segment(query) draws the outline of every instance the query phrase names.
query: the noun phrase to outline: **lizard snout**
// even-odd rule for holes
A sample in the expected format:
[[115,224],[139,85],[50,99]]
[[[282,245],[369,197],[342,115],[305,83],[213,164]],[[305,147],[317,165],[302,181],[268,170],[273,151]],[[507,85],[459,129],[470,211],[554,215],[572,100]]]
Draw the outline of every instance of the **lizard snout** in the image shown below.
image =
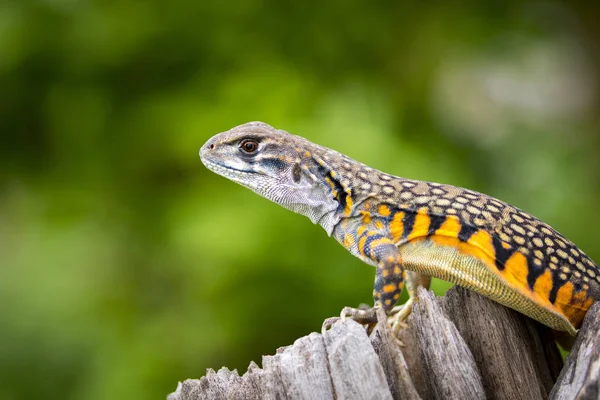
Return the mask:
[[199,155],[201,159],[204,159],[209,152],[213,150],[214,150],[215,146],[214,140],[211,138],[201,147],[199,151]]

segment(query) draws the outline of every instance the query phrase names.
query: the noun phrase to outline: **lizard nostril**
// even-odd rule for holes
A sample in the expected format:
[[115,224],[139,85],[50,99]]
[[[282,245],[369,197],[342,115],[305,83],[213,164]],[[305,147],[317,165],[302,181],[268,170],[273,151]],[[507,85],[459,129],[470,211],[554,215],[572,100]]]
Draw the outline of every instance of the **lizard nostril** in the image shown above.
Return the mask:
[[215,145],[214,144],[210,144],[209,149],[212,150],[214,149]]

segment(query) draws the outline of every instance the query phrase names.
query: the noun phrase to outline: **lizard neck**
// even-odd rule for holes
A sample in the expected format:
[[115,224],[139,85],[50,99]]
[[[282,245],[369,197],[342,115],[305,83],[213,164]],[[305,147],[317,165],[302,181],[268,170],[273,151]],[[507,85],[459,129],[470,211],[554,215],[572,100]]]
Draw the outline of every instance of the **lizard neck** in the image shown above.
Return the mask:
[[339,204],[327,190],[323,185],[315,185],[309,190],[301,194],[297,201],[293,201],[286,204],[278,203],[287,208],[309,218],[312,223],[321,225],[330,237],[335,227],[340,220],[340,216],[338,212]]
[[318,224],[323,227],[326,232],[328,236],[332,236],[333,233],[341,218],[335,211],[333,211],[322,215],[320,219],[314,223]]
[[[310,151],[304,151],[302,155],[302,169],[307,179],[312,182],[310,193],[307,197],[313,199],[309,212],[300,212],[310,218],[313,223],[321,225],[330,237],[341,220],[352,215],[355,208],[354,193],[352,189],[352,179],[349,174],[334,161],[344,156],[332,150],[314,145]],[[347,159],[355,163],[355,161]]]

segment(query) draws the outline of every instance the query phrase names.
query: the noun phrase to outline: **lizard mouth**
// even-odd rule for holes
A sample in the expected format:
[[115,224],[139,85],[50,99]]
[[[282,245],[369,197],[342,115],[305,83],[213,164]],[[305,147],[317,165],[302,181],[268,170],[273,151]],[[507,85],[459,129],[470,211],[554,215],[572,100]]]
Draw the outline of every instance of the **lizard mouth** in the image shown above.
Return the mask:
[[244,170],[236,168],[214,161],[203,158],[202,160],[206,167],[211,170],[215,172],[224,171],[234,171],[237,173],[247,174],[251,174],[251,172]]
[[202,160],[205,166],[212,171],[216,173],[227,177],[234,178],[242,176],[259,175],[264,175],[261,173],[256,171],[252,171],[240,169],[218,162],[210,160],[203,158]]

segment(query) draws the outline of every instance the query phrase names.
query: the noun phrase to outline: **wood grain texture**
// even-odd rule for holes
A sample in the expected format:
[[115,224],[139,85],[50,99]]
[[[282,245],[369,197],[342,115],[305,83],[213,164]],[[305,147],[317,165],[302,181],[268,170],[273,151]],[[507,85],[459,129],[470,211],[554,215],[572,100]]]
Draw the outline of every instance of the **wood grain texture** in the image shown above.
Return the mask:
[[353,321],[348,320],[334,324],[332,328],[323,335],[327,354],[330,374],[336,398],[345,399],[393,399],[386,380],[384,372],[378,357],[373,348],[364,328]]
[[600,399],[600,304],[591,308],[563,370],[561,359],[549,330],[530,319],[472,292],[456,287],[441,298],[421,288],[418,292],[418,300],[408,321],[408,328],[401,330],[399,337],[405,346],[398,345],[383,313],[378,314],[378,323],[369,336],[364,327],[350,320],[336,323],[325,334],[313,333],[299,339],[292,345],[278,349],[275,355],[262,357],[262,369],[253,362],[242,376],[223,367],[217,372],[210,370],[200,379],[189,379],[180,384],[167,400],[228,399],[446,399],[450,398],[529,399]]
[[[464,289],[453,288],[440,301],[445,312],[455,325],[471,351],[480,370],[487,399],[534,399],[547,398],[557,376],[553,376],[541,338],[543,333],[548,334],[545,328],[531,319],[494,302],[489,301],[482,296]],[[549,361],[562,364],[557,347],[553,346],[554,357]],[[552,336],[546,336],[550,341]]]
[[442,311],[432,292],[419,288],[417,292],[418,300],[413,306],[413,324],[419,352],[419,357],[422,361],[421,367],[424,375],[431,378],[426,380],[430,397],[434,399],[485,399],[485,394],[478,367],[470,350],[453,323]]
[[551,393],[550,398],[554,400],[562,400],[575,399],[582,400],[593,399],[595,400],[600,399],[600,303],[596,303],[591,308],[586,317],[570,354],[566,359],[565,366],[560,374],[556,384]]
[[390,325],[387,322],[387,318],[383,309],[378,309],[378,323],[370,336],[372,345],[375,351],[378,355],[386,377],[388,385],[394,399],[417,400],[421,398],[415,387],[410,374],[408,366],[405,360],[398,341],[395,337]]

